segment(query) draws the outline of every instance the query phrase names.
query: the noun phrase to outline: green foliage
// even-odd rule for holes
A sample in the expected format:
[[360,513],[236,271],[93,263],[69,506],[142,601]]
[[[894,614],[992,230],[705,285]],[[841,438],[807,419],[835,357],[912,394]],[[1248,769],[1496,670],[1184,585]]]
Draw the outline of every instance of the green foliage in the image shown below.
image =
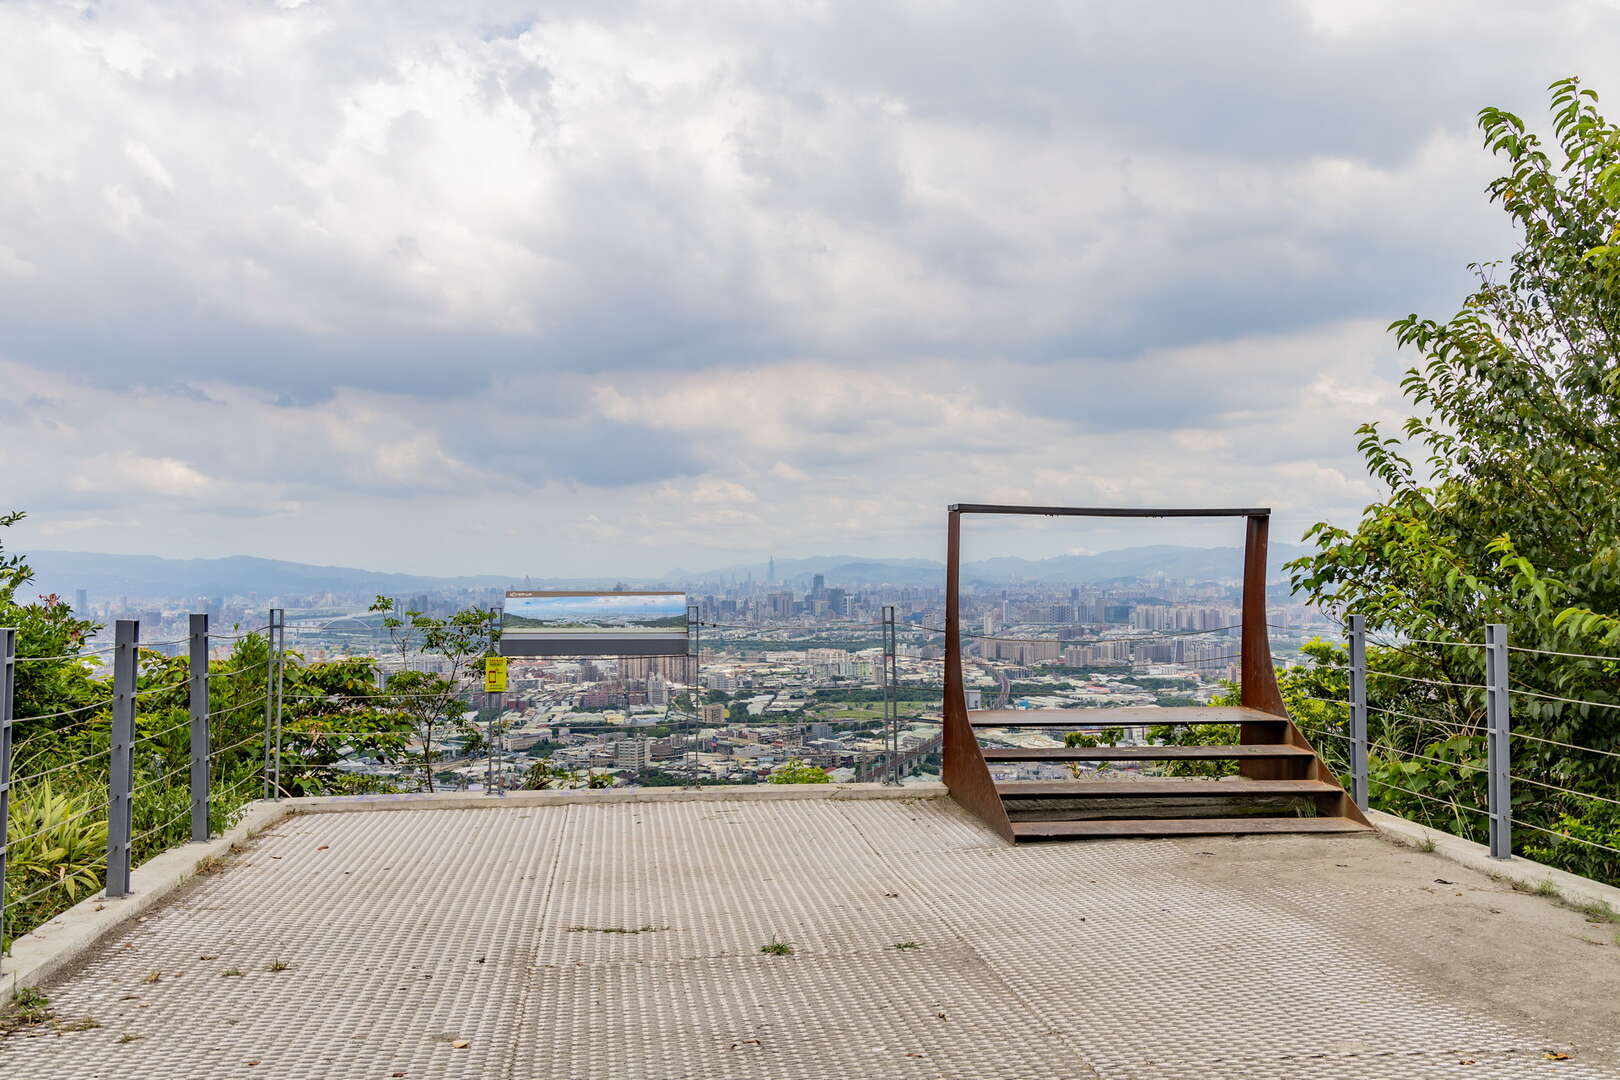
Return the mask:
[[[817,699],[853,703],[881,703],[886,699],[883,689],[861,688],[853,688],[819,689],[812,691],[812,696]],[[941,691],[932,690],[897,687],[893,691],[893,700],[900,702],[912,702],[935,703],[941,701]]]
[[[500,635],[499,611],[466,608],[445,619],[413,610],[397,611],[395,600],[379,595],[369,610],[381,614],[400,667],[388,676],[386,687],[392,713],[409,724],[415,750],[409,750],[426,791],[434,791],[434,763],[441,757],[436,742],[447,736],[460,737],[466,754],[478,754],[484,746],[484,731],[464,718],[461,696],[465,691],[463,684],[487,655],[493,655]],[[424,653],[440,659],[442,668],[434,672],[410,670],[412,653]]]
[[1597,880],[1620,881],[1620,851],[1607,849],[1620,849],[1620,807],[1604,803],[1593,803],[1589,800],[1571,800],[1571,802],[1587,802],[1586,806],[1572,806],[1549,825],[1560,837],[1538,832],[1527,838],[1523,853],[1530,858]]
[[[9,858],[4,885],[7,935],[19,936],[101,888],[105,872],[111,683],[109,658],[85,653],[85,643],[99,630],[54,596],[23,597],[33,574],[25,559],[0,547],[0,626],[18,627],[15,712]],[[340,769],[342,761],[432,765],[432,754],[411,748],[427,721],[459,723],[464,679],[498,635],[487,612],[464,612],[443,621],[412,613],[393,621],[400,661],[385,690],[378,690],[380,663],[368,657],[313,664],[290,652],[281,673],[283,789],[290,795],[393,790],[393,782]],[[136,662],[137,709],[131,808],[133,865],[187,840],[190,834],[189,664],[187,660],[141,649]],[[251,632],[236,641],[227,657],[209,662],[210,827],[216,834],[230,827],[245,805],[262,794],[267,689],[274,679],[267,637]],[[426,648],[448,661],[447,672],[409,671],[412,652]],[[611,775],[582,777],[582,785],[612,784]],[[0,530],[22,518],[16,512],[0,514]]]
[[1093,735],[1083,732],[1071,732],[1065,736],[1065,745],[1072,747],[1095,747],[1100,746],[1115,747],[1124,739],[1124,732],[1123,728],[1112,726],[1101,729],[1098,735]]
[[[1486,145],[1507,167],[1486,189],[1521,233],[1517,249],[1506,262],[1476,265],[1477,287],[1445,322],[1410,315],[1391,325],[1397,341],[1421,356],[1401,385],[1415,412],[1394,438],[1370,422],[1358,429],[1360,453],[1384,491],[1351,530],[1320,522],[1305,533],[1317,550],[1289,565],[1295,588],[1331,610],[1362,614],[1379,647],[1368,650],[1372,704],[1372,797],[1377,806],[1465,835],[1482,836],[1483,777],[1463,766],[1482,763],[1483,651],[1454,643],[1480,642],[1486,623],[1506,623],[1513,646],[1605,656],[1620,651],[1620,281],[1620,131],[1597,111],[1597,96],[1570,77],[1551,86],[1553,153],[1514,114],[1488,107],[1478,114]],[[1511,659],[1514,727],[1529,736],[1620,753],[1620,700],[1620,661],[1515,653]],[[1611,795],[1620,788],[1620,760],[1529,740],[1514,740],[1514,773],[1568,791]],[[1609,836],[1596,801],[1520,785],[1513,814],[1545,829]],[[1613,880],[1615,867],[1567,842],[1545,843],[1530,829],[1517,836],[1562,866],[1584,866]],[[1588,701],[1581,706],[1534,694]]]
[[822,767],[810,764],[799,758],[793,758],[773,770],[768,777],[768,782],[775,784],[818,784],[831,782],[831,777]]
[[26,932],[17,928],[35,925],[56,912],[101,888],[107,841],[106,818],[94,813],[95,794],[91,791],[60,792],[48,779],[12,796],[4,896],[15,906],[7,913],[7,934]]
[[542,758],[532,763],[518,783],[519,788],[529,790],[572,789],[599,789],[612,787],[615,781],[613,774],[589,769],[577,770],[553,763],[549,758]]

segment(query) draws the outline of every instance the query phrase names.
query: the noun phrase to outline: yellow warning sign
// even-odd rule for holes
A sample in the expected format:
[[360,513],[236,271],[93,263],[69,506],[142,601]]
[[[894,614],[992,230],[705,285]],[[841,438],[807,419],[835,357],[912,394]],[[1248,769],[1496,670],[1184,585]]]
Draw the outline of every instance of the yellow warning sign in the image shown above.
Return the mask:
[[485,692],[492,693],[507,692],[507,657],[486,657],[484,661]]

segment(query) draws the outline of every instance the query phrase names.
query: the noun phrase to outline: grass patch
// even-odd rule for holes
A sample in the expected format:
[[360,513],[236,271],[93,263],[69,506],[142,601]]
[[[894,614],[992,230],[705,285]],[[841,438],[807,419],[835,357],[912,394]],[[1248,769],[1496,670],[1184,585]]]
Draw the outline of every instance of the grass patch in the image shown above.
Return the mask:
[[91,1016],[85,1016],[79,1019],[58,1025],[58,1031],[63,1032],[73,1032],[91,1030],[101,1027],[101,1023]]
[[795,951],[791,943],[776,941],[773,936],[772,941],[759,947],[759,953],[778,956],[786,956],[793,955]]
[[222,977],[240,977],[244,975],[244,972],[240,969],[232,968],[226,970],[222,973]]
[[1594,901],[1592,902],[1570,903],[1571,907],[1586,917],[1589,922],[1596,923],[1620,923],[1620,912],[1616,912],[1614,908],[1605,901]]
[[266,970],[273,973],[280,972],[288,970],[290,965],[280,960],[276,960],[269,965]]
[[143,1037],[137,1034],[125,1032],[121,1034],[116,1041],[119,1043],[126,1043],[138,1040]]
[[901,950],[911,950],[920,948],[922,944],[915,942],[907,941],[894,944],[894,948]]
[[47,996],[36,989],[29,987],[20,987],[13,993],[10,1007],[4,1016],[0,1016],[0,1033],[9,1033],[25,1028],[41,1026],[54,1020]]
[[631,928],[625,927],[603,927],[583,926],[569,927],[567,933],[596,933],[630,935],[663,931],[671,929],[667,926],[660,926],[645,925],[638,927]]

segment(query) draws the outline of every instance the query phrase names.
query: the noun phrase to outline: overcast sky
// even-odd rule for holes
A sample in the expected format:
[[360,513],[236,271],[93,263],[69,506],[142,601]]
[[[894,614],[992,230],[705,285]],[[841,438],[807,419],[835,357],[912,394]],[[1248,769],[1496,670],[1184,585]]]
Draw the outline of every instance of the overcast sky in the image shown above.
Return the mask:
[[[1374,494],[1352,451],[1358,422],[1404,416],[1395,383],[1404,364],[1383,328],[1410,311],[1444,318],[1469,288],[1468,263],[1508,255],[1513,237],[1480,192],[1493,170],[1472,123],[1479,106],[1500,105],[1542,122],[1549,81],[1576,72],[1603,93],[1620,46],[1620,13],[1612,3],[1277,2],[1189,3],[570,2],[542,4],[197,0],[55,3],[8,0],[0,15],[0,504],[30,511],[11,546],[190,556],[245,554],[431,573],[648,574],[796,554],[940,555],[949,502],[1272,505],[1282,540],[1323,516],[1347,522]],[[1007,530],[973,556],[1106,548],[1167,533]]]

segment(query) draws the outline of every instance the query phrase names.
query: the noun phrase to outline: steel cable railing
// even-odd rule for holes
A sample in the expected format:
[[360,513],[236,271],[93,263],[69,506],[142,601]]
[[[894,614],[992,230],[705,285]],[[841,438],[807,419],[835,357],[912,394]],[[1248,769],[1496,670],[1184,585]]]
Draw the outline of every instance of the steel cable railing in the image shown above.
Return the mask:
[[1620,855],[1620,847],[1616,847],[1563,832],[1527,822],[1517,818],[1511,818],[1513,824],[1592,847],[1608,851]]
[[74,653],[45,656],[18,656],[14,658],[14,663],[19,665],[40,662],[85,659],[107,654],[116,651],[117,645],[99,649],[83,651]]
[[1492,816],[1488,810],[1458,802],[1454,800],[1444,799],[1398,785],[1371,775],[1368,779],[1369,783],[1401,792],[1425,800],[1456,809],[1466,810],[1472,813],[1486,817]]
[[1401,756],[1439,765],[1446,768],[1458,768],[1478,773],[1488,773],[1488,768],[1457,761],[1448,761],[1412,751],[1396,748],[1377,740],[1370,740],[1369,749],[1381,751],[1388,754]]
[[132,795],[159,785],[183,772],[189,772],[192,763],[188,760],[181,765],[172,769],[167,772],[132,785],[131,790]]
[[249,701],[222,707],[205,714],[206,718],[210,718],[236,712],[249,708],[255,708],[265,703],[269,696],[268,691]]
[[229,670],[209,672],[209,678],[219,678],[232,676],[244,673],[268,668],[270,663],[269,659]]
[[1553,695],[1536,691],[1514,688],[1510,688],[1508,692],[1512,695],[1592,707],[1612,709],[1620,709],[1620,703],[1612,703],[1596,702]]
[[1611,751],[1592,747],[1587,747],[1562,741],[1534,735],[1521,731],[1514,731],[1508,733],[1510,738],[1515,738],[1603,756],[1620,758],[1620,752]]
[[[23,905],[39,897],[64,888],[66,881],[58,880],[50,883],[29,893],[7,900],[4,905],[0,905],[0,911],[9,910]],[[92,870],[106,865],[108,857],[104,854],[91,862],[79,867],[79,872]]]
[[170,828],[191,815],[192,809],[188,803],[184,808],[167,821],[134,835],[129,839],[132,847],[151,836]]
[[1620,663],[1620,656],[1611,656],[1588,654],[1515,646],[1510,645],[1507,649],[1511,652],[1556,656],[1562,658],[1571,658],[1607,662]]
[[1368,704],[1368,712],[1391,716],[1419,723],[1429,724],[1458,733],[1469,733],[1465,727],[1455,721],[1446,720],[1409,713],[1380,706],[1375,706]]
[[1397,673],[1370,669],[1365,674],[1369,677],[1391,678],[1407,682],[1461,689],[1489,689],[1483,684],[1460,683],[1446,680],[1437,680],[1399,674]]
[[75,813],[59,819],[54,819],[50,824],[31,833],[20,837],[8,837],[7,851],[31,840],[56,832],[64,826],[98,812],[105,813],[110,810],[110,802],[104,802],[86,807]]
[[101,708],[109,708],[116,699],[108,698],[84,706],[51,713],[14,718],[14,723],[22,723],[41,720],[54,719],[65,716],[75,715]]
[[254,629],[237,634],[223,634],[210,630],[208,636],[210,641],[221,640],[237,641],[262,634],[271,628],[271,624],[267,623]]
[[13,776],[11,782],[12,788],[20,788],[34,781],[53,774],[67,770],[110,754],[110,748],[100,750],[68,762],[58,764],[25,776]]
[[1512,774],[1511,779],[1516,783],[1526,783],[1541,788],[1573,796],[1603,802],[1620,807],[1620,800],[1609,797],[1551,784],[1516,774]]
[[142,698],[160,693],[173,692],[183,688],[188,688],[191,680],[187,678],[177,683],[166,686],[150,688],[136,691],[133,696],[137,698]]

